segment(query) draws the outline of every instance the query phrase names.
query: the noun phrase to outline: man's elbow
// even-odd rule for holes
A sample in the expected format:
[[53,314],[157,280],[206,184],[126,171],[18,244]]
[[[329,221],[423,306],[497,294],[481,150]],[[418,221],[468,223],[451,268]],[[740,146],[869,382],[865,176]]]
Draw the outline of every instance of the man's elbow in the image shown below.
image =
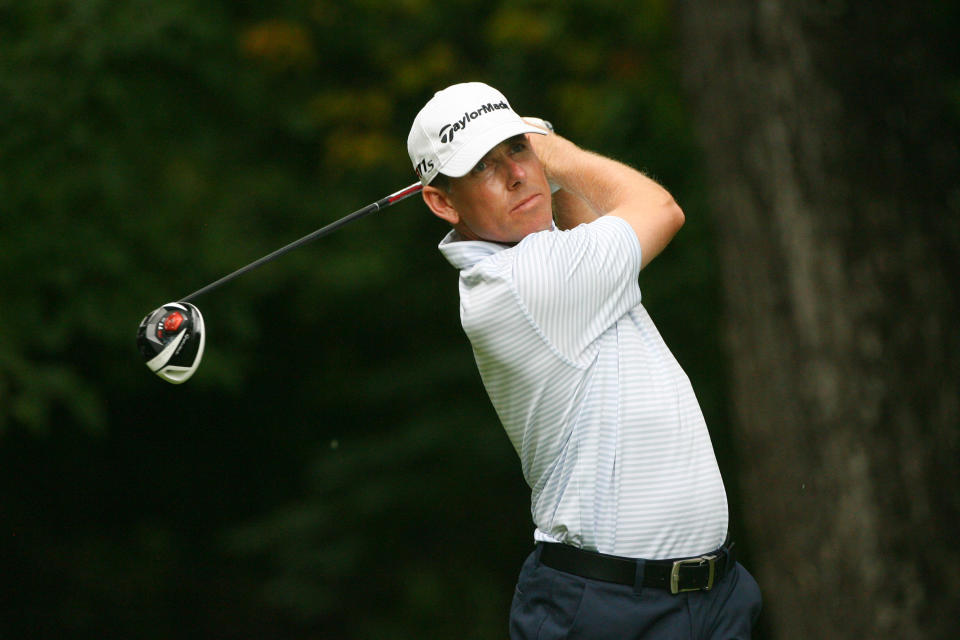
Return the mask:
[[667,201],[663,204],[663,214],[667,224],[672,231],[671,236],[678,232],[685,222],[685,215],[682,209],[679,205],[672,197],[668,197]]

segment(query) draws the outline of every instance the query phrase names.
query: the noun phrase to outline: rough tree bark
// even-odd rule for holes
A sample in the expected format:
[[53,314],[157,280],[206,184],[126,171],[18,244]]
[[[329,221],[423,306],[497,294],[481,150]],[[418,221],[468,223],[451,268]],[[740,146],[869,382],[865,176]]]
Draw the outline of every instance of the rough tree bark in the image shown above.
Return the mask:
[[948,79],[957,92],[956,12],[935,3],[859,3],[776,0],[687,0],[679,3],[685,79],[706,158],[721,263],[736,435],[742,467],[744,516],[758,578],[765,593],[765,627],[774,638],[954,638],[960,614],[960,554],[955,539],[960,511],[960,435],[960,352],[957,277],[960,273],[960,129],[956,102],[951,106]]

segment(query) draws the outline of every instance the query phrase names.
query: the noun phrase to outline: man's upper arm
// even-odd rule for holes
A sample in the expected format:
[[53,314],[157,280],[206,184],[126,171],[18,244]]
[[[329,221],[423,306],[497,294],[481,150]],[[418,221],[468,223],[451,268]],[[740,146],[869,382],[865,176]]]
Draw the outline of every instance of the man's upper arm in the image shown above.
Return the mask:
[[642,250],[632,229],[619,218],[603,218],[569,231],[558,231],[535,234],[522,241],[515,266],[514,279],[520,300],[543,335],[562,355],[576,362],[589,346],[621,317],[640,302],[640,292],[637,282],[642,256]]

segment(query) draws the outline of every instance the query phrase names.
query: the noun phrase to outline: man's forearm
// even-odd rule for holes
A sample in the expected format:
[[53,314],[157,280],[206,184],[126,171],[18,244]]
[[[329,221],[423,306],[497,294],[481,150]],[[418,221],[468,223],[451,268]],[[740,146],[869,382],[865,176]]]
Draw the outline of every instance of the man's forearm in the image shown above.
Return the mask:
[[[628,221],[636,232],[642,248],[643,265],[647,264],[662,250],[683,224],[683,213],[670,194],[657,183],[633,168],[616,161],[582,149],[557,134],[529,137],[549,179],[567,193],[558,202],[558,218],[565,216],[564,208],[569,210],[569,220],[558,220],[557,224],[562,228],[571,228],[569,222],[587,222],[593,211],[598,215],[615,215]],[[590,207],[585,208],[569,196],[576,196]]]
[[578,196],[584,200],[600,215],[606,214],[615,207],[618,199],[610,190],[620,190],[619,181],[616,174],[620,173],[624,167],[616,162],[582,149],[556,133],[545,136],[530,136],[536,152],[551,182],[559,185],[561,189]]

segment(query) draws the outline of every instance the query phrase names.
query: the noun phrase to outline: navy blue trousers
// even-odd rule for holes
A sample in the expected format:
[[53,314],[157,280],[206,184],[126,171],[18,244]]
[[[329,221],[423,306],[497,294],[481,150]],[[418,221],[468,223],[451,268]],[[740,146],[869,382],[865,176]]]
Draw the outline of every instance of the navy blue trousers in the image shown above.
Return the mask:
[[739,563],[708,591],[688,592],[674,595],[663,589],[635,586],[642,584],[642,563],[638,563],[638,579],[634,586],[616,584],[583,578],[542,565],[538,559],[542,548],[539,544],[522,566],[512,605],[510,619],[510,640],[590,640],[597,639],[638,640],[749,640],[761,608],[761,593],[755,580]]

